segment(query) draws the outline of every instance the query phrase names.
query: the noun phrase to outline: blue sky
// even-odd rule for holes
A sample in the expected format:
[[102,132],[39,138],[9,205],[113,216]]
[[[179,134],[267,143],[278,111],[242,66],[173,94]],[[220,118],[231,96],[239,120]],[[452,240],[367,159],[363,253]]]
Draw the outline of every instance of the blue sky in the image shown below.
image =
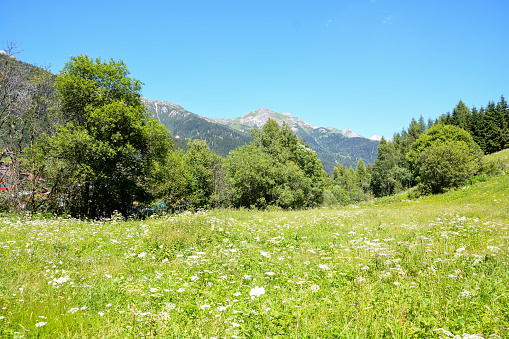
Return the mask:
[[118,1],[114,0],[64,1],[32,1],[19,0],[0,2],[0,47],[5,47],[8,41],[17,41],[23,50],[17,57],[23,61],[49,66],[54,73],[59,72],[71,56],[80,54],[124,61],[134,77],[144,82],[142,95],[150,99],[174,102],[195,113],[215,117],[232,118],[263,107],[282,113],[288,112],[313,125],[343,129],[349,128],[366,137],[377,134],[389,137],[408,125],[413,117],[434,118],[453,109],[460,99],[470,108],[484,106],[491,100],[497,102],[501,95],[509,96],[509,25],[507,19],[509,1],[388,0],[324,1],[253,1],[247,0],[225,1]]

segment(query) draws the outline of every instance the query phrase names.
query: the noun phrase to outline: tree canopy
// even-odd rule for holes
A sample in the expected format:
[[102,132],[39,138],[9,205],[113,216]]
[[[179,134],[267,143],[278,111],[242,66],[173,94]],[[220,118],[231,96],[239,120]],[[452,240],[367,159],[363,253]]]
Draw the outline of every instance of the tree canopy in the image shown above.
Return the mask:
[[46,176],[52,184],[51,196],[76,216],[96,217],[100,214],[109,214],[116,210],[126,214],[135,200],[143,202],[150,199],[149,189],[147,183],[156,162],[164,162],[171,143],[168,131],[161,125],[147,115],[140,99],[141,82],[129,77],[129,72],[122,61],[103,62],[99,59],[92,60],[87,56],[72,57],[55,81],[55,88],[58,94],[58,111],[65,123],[57,127],[57,133],[53,136],[47,135],[39,140],[37,149],[40,156],[47,158]]
[[315,153],[300,141],[288,125],[284,124],[280,127],[274,120],[269,120],[261,130],[252,130],[253,142],[249,145],[241,147],[231,152],[228,158],[228,167],[227,177],[232,190],[232,201],[235,206],[251,206],[262,208],[268,205],[274,205],[286,208],[295,208],[313,206],[319,203],[323,191],[322,172],[322,166]]

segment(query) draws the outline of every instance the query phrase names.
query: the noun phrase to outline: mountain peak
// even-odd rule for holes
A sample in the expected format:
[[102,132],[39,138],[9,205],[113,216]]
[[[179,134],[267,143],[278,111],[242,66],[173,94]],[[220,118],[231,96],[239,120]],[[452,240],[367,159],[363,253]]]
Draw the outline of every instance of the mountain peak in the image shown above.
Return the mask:
[[342,134],[347,137],[354,138],[364,138],[364,137],[354,132],[349,128],[346,129],[341,131]]

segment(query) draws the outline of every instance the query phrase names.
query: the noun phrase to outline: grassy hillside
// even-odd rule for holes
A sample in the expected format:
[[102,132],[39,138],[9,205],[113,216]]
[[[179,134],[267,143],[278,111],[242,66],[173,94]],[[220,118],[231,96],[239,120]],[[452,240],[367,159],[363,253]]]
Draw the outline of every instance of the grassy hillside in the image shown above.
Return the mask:
[[[509,318],[509,175],[502,175],[446,194],[409,201],[397,197],[344,208],[262,212],[242,210],[221,210],[125,222],[118,220],[91,222],[63,219],[25,219],[5,216],[0,218],[0,337],[103,338],[224,338],[406,338],[411,337],[436,338],[467,334],[487,338],[491,335],[507,337]],[[507,160],[509,152],[493,155]]]

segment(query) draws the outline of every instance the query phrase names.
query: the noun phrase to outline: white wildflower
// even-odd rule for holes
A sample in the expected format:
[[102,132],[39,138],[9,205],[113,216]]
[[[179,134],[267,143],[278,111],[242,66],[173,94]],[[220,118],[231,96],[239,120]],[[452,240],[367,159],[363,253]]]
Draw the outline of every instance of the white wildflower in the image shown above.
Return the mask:
[[262,295],[263,294],[265,294],[265,290],[264,287],[260,287],[256,286],[255,288],[251,289],[250,293],[249,293],[252,298],[253,299]]
[[330,270],[330,268],[325,264],[320,264],[317,266],[321,269],[326,270]]
[[495,246],[487,246],[487,249],[494,253],[498,253],[500,249],[499,247]]

